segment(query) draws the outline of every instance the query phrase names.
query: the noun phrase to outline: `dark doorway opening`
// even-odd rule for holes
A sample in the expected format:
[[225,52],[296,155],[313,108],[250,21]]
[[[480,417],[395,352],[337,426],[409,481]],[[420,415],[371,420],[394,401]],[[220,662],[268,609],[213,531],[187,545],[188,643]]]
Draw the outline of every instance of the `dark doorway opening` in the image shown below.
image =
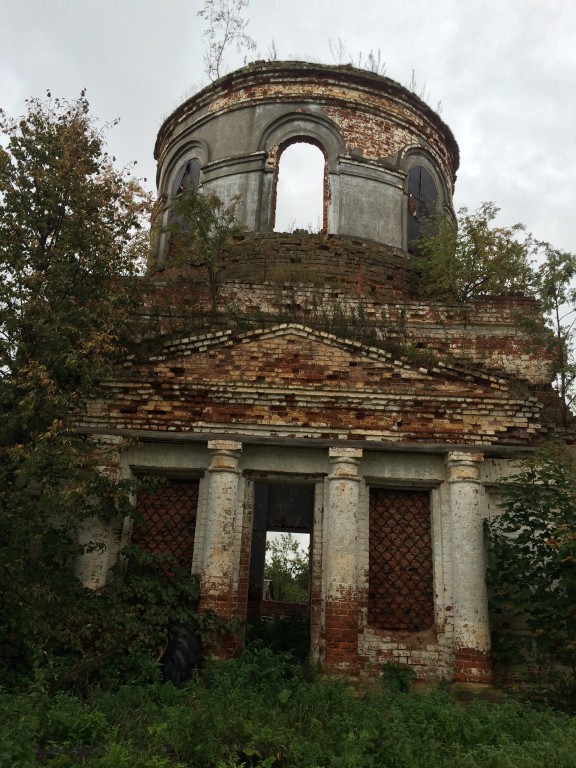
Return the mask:
[[310,594],[313,517],[314,509],[314,486],[310,484],[255,483],[255,494],[249,580],[247,617],[249,623],[248,640],[258,639],[273,650],[292,652],[296,657],[305,658],[309,655],[310,630]]

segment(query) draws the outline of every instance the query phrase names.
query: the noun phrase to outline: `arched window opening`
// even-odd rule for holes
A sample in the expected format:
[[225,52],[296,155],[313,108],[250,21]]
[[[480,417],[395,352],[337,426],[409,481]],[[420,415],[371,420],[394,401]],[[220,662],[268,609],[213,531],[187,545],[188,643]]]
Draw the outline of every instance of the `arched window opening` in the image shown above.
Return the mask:
[[196,189],[199,185],[201,165],[198,159],[192,158],[185,163],[180,169],[174,180],[171,192],[172,196],[177,196],[182,194],[187,188],[191,186]]
[[425,167],[419,165],[415,165],[410,168],[408,176],[408,184],[409,202],[407,230],[408,240],[408,250],[415,255],[420,255],[419,238],[432,234],[433,224],[430,219],[436,212],[436,205],[438,197],[438,191],[433,177]]
[[326,176],[326,164],[324,154],[318,146],[305,141],[297,141],[286,147],[281,153],[278,166],[275,194],[274,232],[291,232],[302,229],[312,233],[320,232],[325,226],[325,190],[327,185]]
[[172,182],[166,207],[165,230],[163,235],[166,252],[166,258],[171,259],[176,257],[190,248],[189,236],[191,229],[190,206],[187,195],[195,193],[199,186],[201,166],[200,161],[196,158],[191,158],[180,167]]

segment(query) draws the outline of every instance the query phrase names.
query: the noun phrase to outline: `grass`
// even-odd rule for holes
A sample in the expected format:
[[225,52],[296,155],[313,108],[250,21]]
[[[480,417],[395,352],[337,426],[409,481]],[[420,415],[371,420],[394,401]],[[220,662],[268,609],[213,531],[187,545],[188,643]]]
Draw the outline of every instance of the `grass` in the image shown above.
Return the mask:
[[184,690],[158,683],[128,684],[112,690],[91,689],[82,701],[70,691],[51,696],[41,690],[4,692],[0,700],[0,766],[14,768],[44,765],[54,768],[251,768],[497,768],[576,768],[576,719],[550,710],[539,710],[512,698],[497,704],[475,701],[463,708],[451,700],[446,691],[439,688],[417,693],[395,685],[359,693],[342,682],[320,677],[314,668],[255,644],[235,660],[211,665]]

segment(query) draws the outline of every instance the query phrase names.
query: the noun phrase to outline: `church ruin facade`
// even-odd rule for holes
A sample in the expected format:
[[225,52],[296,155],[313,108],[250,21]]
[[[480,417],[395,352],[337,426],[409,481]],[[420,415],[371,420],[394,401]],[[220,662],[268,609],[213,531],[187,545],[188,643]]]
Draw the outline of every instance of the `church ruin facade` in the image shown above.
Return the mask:
[[[264,592],[264,548],[268,531],[300,532],[310,536],[310,589],[306,612],[310,625],[310,653],[325,669],[377,676],[385,663],[410,665],[419,676],[488,682],[492,677],[483,520],[498,510],[498,482],[514,459],[546,440],[549,432],[542,393],[549,389],[551,372],[514,317],[531,302],[518,297],[487,299],[466,308],[421,299],[413,255],[424,215],[452,211],[452,197],[459,160],[457,142],[439,116],[410,91],[385,77],[352,68],[292,62],[259,62],[219,79],[180,106],[162,125],[156,145],[159,194],[167,201],[188,183],[236,204],[241,231],[226,246],[220,266],[216,312],[202,262],[171,262],[169,237],[164,232],[156,240],[152,272],[166,336],[163,347],[145,361],[130,361],[105,388],[105,396],[90,402],[80,428],[89,433],[136,438],[137,444],[121,452],[124,475],[156,474],[166,480],[157,491],[138,502],[148,530],[122,519],[101,534],[108,544],[104,554],[85,555],[79,567],[87,584],[102,585],[122,546],[132,537],[144,546],[163,546],[201,580],[201,606],[243,621],[259,613]],[[274,232],[281,154],[295,142],[311,143],[325,156],[320,232]]]

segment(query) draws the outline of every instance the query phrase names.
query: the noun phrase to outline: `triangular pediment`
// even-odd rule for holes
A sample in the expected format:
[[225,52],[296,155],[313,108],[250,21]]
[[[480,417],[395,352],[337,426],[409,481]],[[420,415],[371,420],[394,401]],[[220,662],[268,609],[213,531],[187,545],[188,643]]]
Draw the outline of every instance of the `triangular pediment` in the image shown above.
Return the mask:
[[482,443],[526,441],[540,429],[538,400],[515,395],[508,380],[443,362],[423,366],[421,359],[402,358],[388,351],[295,324],[282,324],[241,334],[226,332],[181,339],[167,344],[161,352],[144,362],[127,364],[124,375],[104,384],[105,396],[89,403],[84,426],[134,431],[249,435],[290,438],[415,442]]
[[190,374],[197,380],[239,381],[240,373],[244,380],[257,381],[263,384],[319,388],[352,388],[379,389],[385,380],[389,386],[401,382],[440,387],[457,387],[465,390],[478,387],[507,391],[508,381],[481,371],[436,360],[431,366],[419,358],[409,359],[381,348],[367,345],[298,324],[279,324],[275,326],[238,334],[228,331],[180,339],[166,344],[161,353],[150,358],[149,363],[153,368],[175,370],[185,378]]

